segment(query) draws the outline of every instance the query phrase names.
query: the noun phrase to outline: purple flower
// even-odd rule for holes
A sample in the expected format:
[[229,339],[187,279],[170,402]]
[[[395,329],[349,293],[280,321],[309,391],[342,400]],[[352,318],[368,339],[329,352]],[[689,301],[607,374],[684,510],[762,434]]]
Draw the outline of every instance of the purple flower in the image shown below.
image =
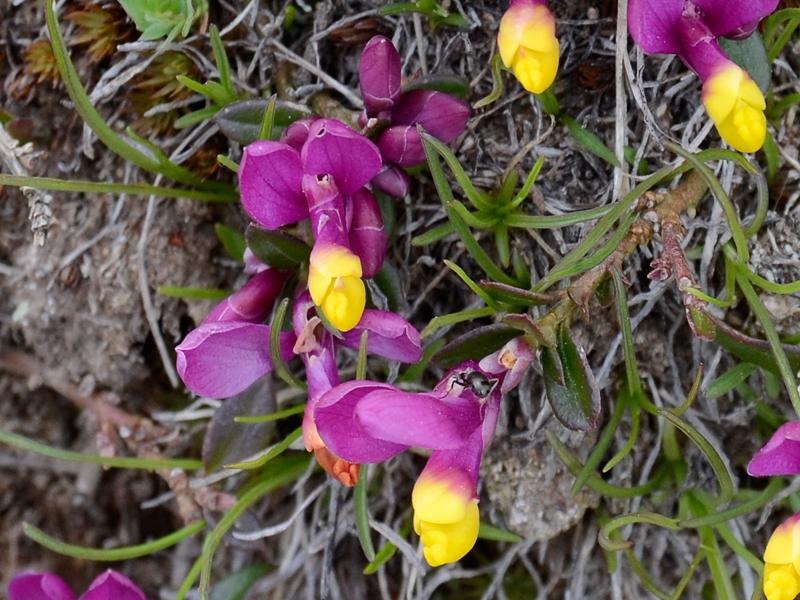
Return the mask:
[[[365,116],[368,121],[385,123],[388,127],[380,134],[377,143],[385,162],[402,167],[415,165],[425,160],[424,150],[417,128],[419,124],[428,132],[445,143],[451,143],[465,130],[470,111],[469,106],[462,101],[443,92],[423,89],[401,92],[401,58],[389,39],[382,36],[374,36],[367,44],[362,54],[359,71],[361,89],[365,104]],[[380,190],[392,195],[407,191],[407,182],[403,182],[398,170],[392,173],[383,172],[373,183]]]
[[741,37],[752,32],[759,22],[776,8],[779,0],[630,0],[628,8],[628,24],[632,36],[645,52],[676,54],[697,73],[703,82],[703,101],[722,138],[738,150],[745,152],[754,152],[762,146],[766,135],[765,101],[762,93],[746,72],[729,60],[717,41],[718,37]]
[[414,526],[422,541],[426,558],[432,566],[460,560],[476,542],[479,525],[477,502],[477,481],[482,453],[493,437],[499,410],[501,381],[505,374],[495,376],[482,370],[475,361],[467,361],[447,373],[431,393],[407,393],[388,384],[365,381],[352,381],[335,387],[321,397],[313,413],[320,437],[332,452],[351,462],[372,463],[383,461],[411,447],[427,448],[434,451],[413,490]]
[[[58,576],[51,573],[25,572],[15,576],[11,581],[8,588],[9,600],[75,600],[75,596],[67,584]],[[78,600],[146,600],[146,596],[135,584],[122,574],[112,570],[108,570],[93,581],[86,592]]]
[[335,452],[330,450],[319,435],[315,422],[314,411],[321,398],[332,389],[339,385],[339,377],[336,365],[336,346],[340,344],[353,349],[358,349],[363,331],[368,331],[367,351],[385,358],[410,363],[418,362],[422,354],[420,336],[416,329],[400,316],[392,312],[367,309],[358,325],[337,340],[323,325],[316,313],[315,305],[308,293],[303,293],[294,301],[293,326],[297,339],[293,351],[301,356],[304,363],[308,385],[308,396],[303,422],[303,437],[307,450],[313,451],[321,466],[344,485],[351,486],[356,483],[358,476],[358,462],[342,458]]
[[[176,364],[178,372],[187,387],[194,393],[211,398],[226,398],[241,392],[261,377],[272,371],[273,366],[270,355],[270,327],[262,323],[270,313],[275,300],[280,292],[287,277],[285,273],[268,268],[255,275],[239,290],[216,306],[199,327],[190,332],[176,348]],[[284,356],[290,356],[294,340],[292,334],[281,334],[281,351]]]
[[[358,323],[366,303],[366,290],[361,277],[371,277],[379,270],[386,252],[386,240],[381,217],[371,193],[363,187],[380,172],[383,166],[379,150],[370,140],[335,119],[305,119],[296,123],[284,132],[284,142],[256,142],[246,147],[239,174],[243,208],[255,222],[265,228],[272,229],[310,217],[315,244],[311,255],[308,286],[313,299],[336,328],[346,332]],[[355,221],[356,231],[349,231]]]
[[792,475],[800,474],[800,421],[793,421],[784,424],[776,430],[766,445],[757,452],[748,465],[747,470],[749,475],[758,477],[765,476]]

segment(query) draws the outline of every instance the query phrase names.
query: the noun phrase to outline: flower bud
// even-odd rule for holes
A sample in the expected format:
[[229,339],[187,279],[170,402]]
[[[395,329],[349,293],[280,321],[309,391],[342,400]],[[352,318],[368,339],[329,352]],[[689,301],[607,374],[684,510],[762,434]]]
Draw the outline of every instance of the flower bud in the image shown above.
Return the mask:
[[380,271],[386,255],[387,241],[382,215],[377,201],[371,192],[364,187],[350,197],[350,213],[353,217],[350,225],[349,238],[351,248],[360,258],[364,278],[372,278]]
[[559,61],[559,42],[555,35],[555,19],[546,5],[546,0],[513,0],[501,20],[498,36],[498,45],[501,58],[505,66],[511,69],[524,88],[533,93],[540,94],[551,86],[557,73]]
[[389,39],[380,35],[376,35],[368,42],[362,54],[359,67],[359,76],[361,91],[368,117],[374,117],[380,112],[391,108],[400,96],[401,86],[401,57]]

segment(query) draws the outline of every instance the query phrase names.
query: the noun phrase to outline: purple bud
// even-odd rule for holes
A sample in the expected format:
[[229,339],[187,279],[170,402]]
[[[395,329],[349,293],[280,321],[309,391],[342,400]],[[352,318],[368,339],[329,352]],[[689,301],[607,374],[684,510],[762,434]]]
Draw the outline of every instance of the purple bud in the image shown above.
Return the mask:
[[377,35],[368,42],[362,54],[359,68],[360,88],[368,116],[373,117],[382,111],[391,108],[400,96],[401,78],[401,57],[390,40],[383,36]]
[[500,389],[501,394],[505,394],[514,389],[520,382],[524,374],[535,358],[535,353],[533,349],[523,336],[511,340],[496,352],[483,358],[479,364],[480,368],[488,373],[501,376],[503,380]]
[[353,194],[349,199],[349,213],[352,217],[349,234],[350,247],[361,260],[363,278],[373,278],[380,270],[386,255],[387,245],[387,240],[380,208],[376,199],[368,189],[363,188]]
[[89,589],[81,596],[80,600],[147,600],[143,592],[131,580],[119,573],[112,570],[108,570],[96,578],[90,585]]
[[202,323],[233,321],[257,323],[263,322],[270,314],[275,300],[280,292],[287,277],[285,273],[272,269],[266,269],[255,275],[240,289],[214,307]]
[[400,198],[404,197],[409,193],[410,183],[410,177],[404,170],[391,164],[387,164],[381,171],[372,181],[372,185],[379,190],[389,195]]
[[307,117],[294,122],[287,127],[283,132],[280,140],[300,152],[308,137],[309,132],[312,125],[319,117]]
[[392,125],[420,125],[430,134],[445,143],[449,143],[455,140],[465,129],[470,113],[469,105],[454,97],[442,92],[424,89],[404,93],[392,112]]
[[424,148],[419,133],[414,125],[398,125],[387,128],[378,139],[378,146],[385,162],[392,163],[402,166],[411,166],[419,164],[425,160]]
[[66,583],[59,577],[53,573],[30,572],[24,572],[15,576],[9,584],[8,591],[9,600],[75,600],[75,596]]

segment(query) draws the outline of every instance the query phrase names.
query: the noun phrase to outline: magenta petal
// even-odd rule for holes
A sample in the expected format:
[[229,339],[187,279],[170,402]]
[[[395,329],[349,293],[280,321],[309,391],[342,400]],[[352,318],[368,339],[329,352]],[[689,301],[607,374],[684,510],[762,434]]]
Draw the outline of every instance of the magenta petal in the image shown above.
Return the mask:
[[373,309],[366,309],[359,323],[354,329],[343,333],[342,343],[348,347],[355,349],[359,348],[361,335],[364,330],[368,331],[367,346],[368,353],[375,354],[391,360],[395,360],[407,363],[416,363],[421,359],[422,353],[420,334],[410,323],[395,313]]
[[[176,349],[177,356],[176,363],[178,373],[188,388],[196,394],[211,398],[228,398],[244,390],[259,378],[271,371],[273,367],[270,355],[270,326],[237,322],[204,323],[188,334]],[[281,354],[287,359],[292,356],[291,350],[294,343],[294,334],[281,333]]]
[[302,186],[308,204],[313,236],[316,244],[327,243],[345,247],[349,247],[348,227],[346,221],[345,201],[334,180],[331,176],[303,175]]
[[629,32],[638,45],[647,53],[651,54],[655,53],[676,54],[681,53],[682,45],[676,28],[683,10],[684,0],[629,0],[627,17]]
[[395,389],[375,390],[364,398],[356,408],[356,416],[362,427],[376,438],[402,445],[434,449],[454,449],[464,445],[466,441],[481,425],[480,404],[469,399],[450,396],[442,396],[431,393],[410,393]]
[[391,196],[402,198],[406,196],[409,192],[411,180],[408,174],[402,169],[394,165],[388,164],[373,178],[372,183],[373,187]]
[[419,133],[414,125],[396,125],[388,128],[382,132],[378,140],[378,146],[383,157],[384,161],[403,166],[411,166],[419,164],[425,160],[424,148]]
[[365,428],[356,416],[356,411],[360,403],[367,397],[377,391],[393,392],[394,388],[387,384],[382,384],[369,381],[351,381],[335,387],[322,397],[316,407],[314,417],[319,434],[327,447],[337,456],[354,463],[374,463],[383,461],[407,449],[408,446],[375,438],[370,431]]
[[403,94],[392,112],[392,125],[421,125],[425,131],[445,143],[449,143],[455,140],[465,130],[470,112],[469,105],[459,99],[439,91],[421,89],[411,91]]
[[346,196],[351,195],[370,181],[380,170],[382,166],[381,156],[377,147],[366,137],[356,132],[340,121],[333,119],[319,119],[311,125],[308,139],[301,152],[302,165],[305,173],[313,175],[331,175],[342,194]]
[[800,420],[786,423],[777,429],[770,439],[768,443],[757,452],[748,465],[747,470],[751,476],[764,476],[793,475],[800,474]]
[[372,278],[379,272],[383,264],[387,249],[387,239],[384,227],[383,218],[377,201],[371,192],[366,188],[362,188],[349,197],[349,211],[352,220],[350,225],[349,238],[350,247],[361,259],[363,278]]
[[258,224],[268,229],[273,229],[302,220],[308,213],[307,206],[301,189],[302,166],[298,152],[287,144],[270,141],[256,141],[245,148],[239,171],[240,194],[243,207],[249,216]]
[[275,299],[280,292],[287,277],[285,273],[271,269],[266,269],[256,274],[240,289],[214,307],[202,323],[233,321],[258,323],[267,318],[271,312]]
[[287,127],[283,132],[281,136],[281,141],[294,148],[299,154],[308,137],[311,126],[319,117],[307,117],[294,122]]
[[129,579],[123,575],[113,570],[108,570],[96,578],[91,584],[89,588],[80,598],[80,600],[147,600],[145,594]]
[[383,36],[377,35],[369,40],[362,54],[359,67],[359,77],[362,96],[367,113],[370,117],[374,117],[381,111],[391,108],[399,97],[401,84],[401,57],[390,40]]
[[55,574],[38,572],[24,572],[15,576],[8,585],[8,600],[75,600],[75,596],[67,584]]
[[777,7],[780,0],[741,0],[737,1],[725,0],[694,0],[694,4],[700,8],[703,14],[703,19],[716,37],[742,37],[752,32],[761,20],[773,12]]

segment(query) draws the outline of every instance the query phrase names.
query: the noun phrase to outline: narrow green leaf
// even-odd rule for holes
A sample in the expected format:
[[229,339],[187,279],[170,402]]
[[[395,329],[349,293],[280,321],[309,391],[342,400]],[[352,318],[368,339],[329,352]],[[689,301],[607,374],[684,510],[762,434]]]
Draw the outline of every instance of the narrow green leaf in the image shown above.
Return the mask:
[[29,538],[44,547],[56,553],[78,559],[102,562],[111,562],[122,561],[149,555],[173,546],[179,542],[198,533],[204,529],[206,525],[205,520],[197,520],[178,530],[166,536],[141,544],[126,547],[114,548],[93,548],[65,543],[48,535],[41,530],[27,523],[22,524],[23,533]]
[[21,435],[0,430],[0,443],[29,452],[66,461],[95,464],[115,468],[152,470],[161,469],[181,469],[192,470],[202,468],[202,460],[190,458],[149,458],[127,457],[112,457],[81,453],[55,448]]
[[277,94],[273,94],[269,99],[263,118],[259,134],[259,140],[269,140],[273,139],[275,122],[275,114],[277,103]]
[[209,28],[210,39],[216,65],[219,72],[221,84],[225,92],[230,99],[236,99],[237,95],[233,85],[230,64],[216,24],[211,24]]
[[489,306],[498,310],[497,304],[492,297],[488,294],[473,280],[467,274],[462,268],[450,260],[444,259],[444,264],[460,278],[469,288]]
[[250,424],[271,422],[283,419],[292,416],[303,413],[307,404],[304,402],[294,406],[265,415],[261,415],[247,416],[241,415],[234,418],[235,423],[248,423]]
[[492,58],[491,67],[492,81],[493,83],[491,92],[486,96],[477,101],[472,107],[476,110],[490,105],[499,99],[503,95],[504,89],[504,84],[502,74],[502,60],[500,54],[496,53]]
[[188,287],[168,286],[160,286],[157,290],[158,295],[177,298],[185,300],[221,300],[231,295],[231,291],[212,288],[194,287]]
[[582,126],[572,117],[561,113],[558,118],[567,128],[571,135],[583,148],[615,167],[620,167],[620,163],[614,155],[597,135]]
[[257,563],[246,567],[232,574],[225,577],[216,584],[212,589],[210,593],[210,600],[243,600],[252,587],[262,578],[274,568],[266,563]]
[[292,375],[282,357],[280,347],[280,337],[289,303],[289,298],[284,298],[279,305],[275,313],[270,330],[270,354],[275,374],[279,376],[284,382],[293,387],[303,390],[307,390],[307,384],[301,381]]
[[356,380],[362,380],[366,379],[367,365],[367,348],[369,331],[366,328],[361,335],[357,357],[356,372],[355,376]]
[[145,198],[151,195],[164,198],[182,198],[210,202],[220,202],[227,203],[239,201],[239,195],[235,191],[225,192],[175,188],[142,184],[131,184],[74,180],[66,180],[44,177],[34,177],[0,174],[0,186],[27,187],[43,190],[105,194],[128,194],[132,196]]
[[485,522],[486,521],[481,521],[479,528],[478,537],[481,539],[513,543],[521,542],[524,539],[518,535],[495,526]]
[[247,245],[256,257],[262,262],[272,267],[280,269],[295,269],[308,260],[311,250],[307,244],[289,235],[275,231],[268,231],[250,223],[245,234]]
[[389,560],[393,557],[397,550],[397,547],[391,542],[387,541],[378,551],[373,561],[368,564],[363,570],[363,574],[367,575],[371,575],[375,573]]
[[245,252],[247,245],[244,236],[237,231],[221,223],[216,223],[214,228],[217,237],[230,257],[239,262],[243,262]]
[[262,467],[288,450],[292,443],[299,439],[302,434],[302,426],[294,430],[279,442],[261,452],[256,458],[239,462],[223,465],[228,469],[237,469],[248,470],[257,469]]
[[367,560],[371,562],[375,560],[376,555],[371,536],[369,524],[369,516],[367,502],[367,473],[368,465],[364,464],[360,467],[359,477],[355,487],[354,494],[357,533],[361,547]]
[[757,366],[749,363],[741,363],[729,369],[709,385],[705,392],[706,397],[710,399],[716,399],[726,394],[745,381],[757,368]]

